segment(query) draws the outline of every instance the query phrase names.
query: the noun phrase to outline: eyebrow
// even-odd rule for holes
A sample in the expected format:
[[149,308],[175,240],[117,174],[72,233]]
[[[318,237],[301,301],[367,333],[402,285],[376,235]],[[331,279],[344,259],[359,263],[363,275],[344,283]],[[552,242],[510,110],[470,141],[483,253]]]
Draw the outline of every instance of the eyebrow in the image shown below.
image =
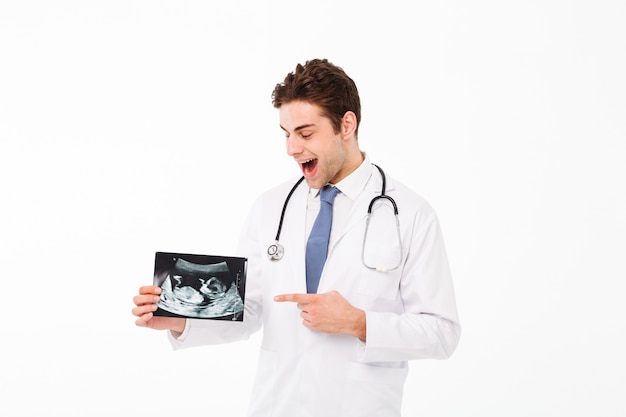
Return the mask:
[[[294,132],[298,132],[299,131],[316,125],[312,123],[310,123],[308,124],[300,125],[294,129]],[[288,131],[281,125],[280,124],[280,128],[286,132]]]

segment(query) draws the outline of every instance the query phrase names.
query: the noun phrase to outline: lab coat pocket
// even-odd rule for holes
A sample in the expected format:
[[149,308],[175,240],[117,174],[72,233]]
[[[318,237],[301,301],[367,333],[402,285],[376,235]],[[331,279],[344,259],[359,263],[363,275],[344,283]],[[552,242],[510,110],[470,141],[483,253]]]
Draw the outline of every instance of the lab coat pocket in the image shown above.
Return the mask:
[[360,363],[352,363],[349,368],[344,391],[344,400],[342,406],[342,416],[351,417],[400,417],[403,388],[408,371],[407,367],[396,368]]

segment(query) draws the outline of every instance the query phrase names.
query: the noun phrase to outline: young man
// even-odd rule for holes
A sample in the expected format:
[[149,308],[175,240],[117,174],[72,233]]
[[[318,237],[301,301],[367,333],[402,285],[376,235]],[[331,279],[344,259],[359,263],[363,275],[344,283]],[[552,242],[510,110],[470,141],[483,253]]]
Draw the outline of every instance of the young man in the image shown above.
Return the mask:
[[[356,416],[361,417],[400,416],[403,387],[408,371],[408,360],[429,358],[446,359],[454,352],[460,336],[460,328],[446,252],[436,215],[426,201],[400,183],[389,178],[358,147],[358,129],[361,115],[360,100],[355,83],[342,69],[325,60],[315,59],[298,66],[273,91],[273,103],[280,113],[280,127],[285,133],[287,152],[300,167],[305,183],[287,182],[264,193],[254,205],[242,233],[237,256],[248,257],[246,300],[243,322],[174,319],[152,316],[161,291],[155,286],[142,287],[134,300],[138,326],[169,330],[170,340],[175,349],[247,339],[254,331],[264,328],[256,380],[248,416]],[[326,218],[327,211],[332,213],[328,248],[307,249],[309,235],[321,235],[315,218]],[[314,276],[313,257],[326,254],[325,261]],[[327,190],[336,191],[334,201],[326,202]],[[280,221],[280,242],[274,242]]]

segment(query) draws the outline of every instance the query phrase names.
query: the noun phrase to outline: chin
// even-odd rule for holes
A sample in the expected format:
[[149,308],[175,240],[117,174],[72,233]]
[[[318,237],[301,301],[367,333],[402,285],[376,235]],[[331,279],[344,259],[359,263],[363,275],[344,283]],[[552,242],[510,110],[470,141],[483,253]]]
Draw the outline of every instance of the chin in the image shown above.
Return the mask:
[[305,180],[307,184],[310,188],[319,189],[326,185],[326,182],[322,183],[320,183],[320,180],[305,178]]

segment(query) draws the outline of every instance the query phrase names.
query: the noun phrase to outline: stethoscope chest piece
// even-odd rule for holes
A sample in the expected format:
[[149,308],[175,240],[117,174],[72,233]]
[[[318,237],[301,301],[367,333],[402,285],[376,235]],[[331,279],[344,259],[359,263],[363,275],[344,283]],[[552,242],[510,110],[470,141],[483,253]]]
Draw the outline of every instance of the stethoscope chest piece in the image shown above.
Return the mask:
[[282,259],[282,258],[284,254],[284,250],[283,246],[276,241],[276,242],[270,245],[267,250],[267,255],[270,260],[275,261]]

